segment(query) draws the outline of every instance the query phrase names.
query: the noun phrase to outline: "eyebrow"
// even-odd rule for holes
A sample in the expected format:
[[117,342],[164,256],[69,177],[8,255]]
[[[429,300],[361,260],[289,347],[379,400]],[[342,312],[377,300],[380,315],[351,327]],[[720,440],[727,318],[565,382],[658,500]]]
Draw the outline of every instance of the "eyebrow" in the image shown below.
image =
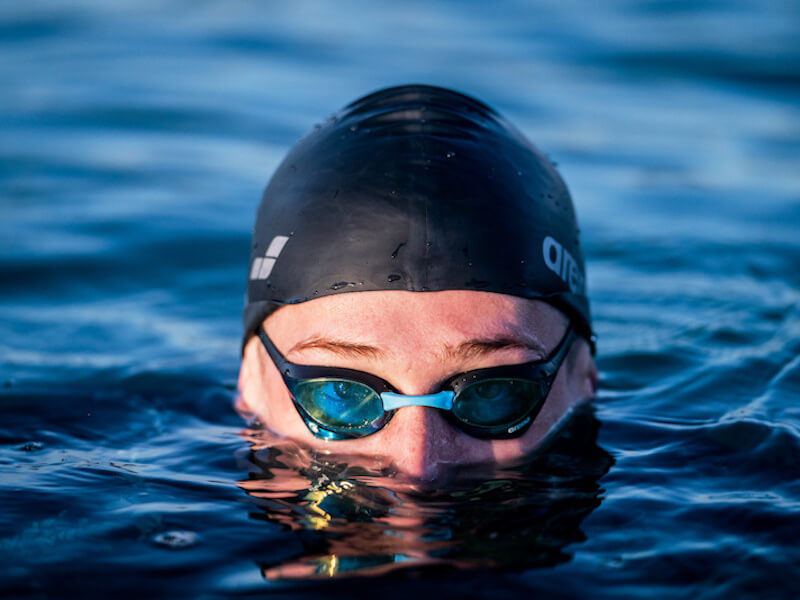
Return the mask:
[[471,358],[482,357],[492,353],[512,349],[520,349],[534,351],[540,359],[547,355],[543,346],[535,340],[522,340],[517,338],[507,337],[495,337],[497,338],[474,339],[463,342],[454,348],[450,346],[446,347],[446,352],[449,356]]
[[[517,338],[500,336],[502,337],[473,339],[465,341],[456,346],[444,345],[444,355],[455,358],[475,358],[510,349],[521,349],[536,352],[538,358],[546,357],[546,351],[542,345],[535,340],[522,340]],[[380,347],[321,337],[313,337],[293,345],[287,354],[309,350],[320,350],[348,358],[363,358],[376,359],[384,356],[388,353]]]
[[292,347],[287,354],[291,354],[293,352],[309,350],[321,350],[344,357],[353,358],[377,358],[386,354],[385,351],[375,346],[319,337],[312,337],[312,338],[299,342]]

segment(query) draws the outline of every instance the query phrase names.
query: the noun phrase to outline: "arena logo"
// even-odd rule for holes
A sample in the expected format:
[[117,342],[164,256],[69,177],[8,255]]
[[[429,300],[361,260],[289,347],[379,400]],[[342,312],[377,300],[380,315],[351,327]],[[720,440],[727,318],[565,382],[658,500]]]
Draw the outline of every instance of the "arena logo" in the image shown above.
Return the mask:
[[250,280],[263,280],[268,278],[273,268],[278,257],[282,251],[290,237],[279,235],[273,238],[266,251],[264,257],[256,257],[251,267],[250,276]]
[[554,238],[547,236],[543,242],[543,258],[546,266],[568,285],[572,293],[577,294],[582,294],[584,290],[584,277],[580,269],[573,256],[558,242]]

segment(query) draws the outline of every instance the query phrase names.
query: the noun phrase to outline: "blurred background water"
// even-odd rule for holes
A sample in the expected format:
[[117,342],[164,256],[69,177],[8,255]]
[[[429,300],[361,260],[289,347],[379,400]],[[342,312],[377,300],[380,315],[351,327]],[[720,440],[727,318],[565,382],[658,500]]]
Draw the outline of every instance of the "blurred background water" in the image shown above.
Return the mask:
[[[800,591],[800,167],[800,6],[797,2],[577,1],[424,2],[110,2],[80,0],[0,4],[0,593],[8,597],[175,596],[382,596],[496,597],[500,594],[606,598],[795,598]],[[287,148],[329,114],[367,91],[411,81],[446,86],[474,95],[502,112],[558,164],[572,191],[581,223],[599,345],[601,392],[593,414],[583,415],[550,452],[527,466],[485,476],[471,471],[449,491],[397,491],[379,477],[290,448],[268,445],[232,411],[251,222],[263,187]]]

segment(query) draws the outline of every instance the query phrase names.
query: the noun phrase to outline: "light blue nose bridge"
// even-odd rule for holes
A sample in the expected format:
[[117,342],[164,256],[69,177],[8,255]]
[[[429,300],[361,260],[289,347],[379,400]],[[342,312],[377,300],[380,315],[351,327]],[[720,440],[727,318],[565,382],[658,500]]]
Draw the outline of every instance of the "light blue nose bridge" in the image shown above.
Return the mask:
[[436,408],[446,410],[451,410],[453,405],[453,399],[456,394],[452,391],[443,391],[435,394],[421,395],[406,395],[389,392],[385,392],[380,394],[383,404],[384,410],[387,411],[409,406],[422,406]]

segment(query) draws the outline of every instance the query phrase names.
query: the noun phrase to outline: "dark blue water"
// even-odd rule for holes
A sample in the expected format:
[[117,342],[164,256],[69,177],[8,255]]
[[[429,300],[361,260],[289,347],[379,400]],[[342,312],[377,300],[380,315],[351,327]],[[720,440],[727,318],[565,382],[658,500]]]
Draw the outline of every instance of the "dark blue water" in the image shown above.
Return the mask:
[[[387,597],[794,598],[800,595],[800,5],[792,2],[450,2],[367,2],[63,2],[6,3],[0,9],[0,594],[9,597],[348,597],[371,594]],[[331,112],[369,90],[408,82],[439,84],[471,93],[499,109],[557,162],[571,188],[581,222],[599,344],[601,392],[593,412],[582,413],[546,453],[505,471],[457,473],[438,489],[420,489],[292,446],[270,447],[231,408],[237,376],[240,322],[251,223],[262,188],[288,146]]]

